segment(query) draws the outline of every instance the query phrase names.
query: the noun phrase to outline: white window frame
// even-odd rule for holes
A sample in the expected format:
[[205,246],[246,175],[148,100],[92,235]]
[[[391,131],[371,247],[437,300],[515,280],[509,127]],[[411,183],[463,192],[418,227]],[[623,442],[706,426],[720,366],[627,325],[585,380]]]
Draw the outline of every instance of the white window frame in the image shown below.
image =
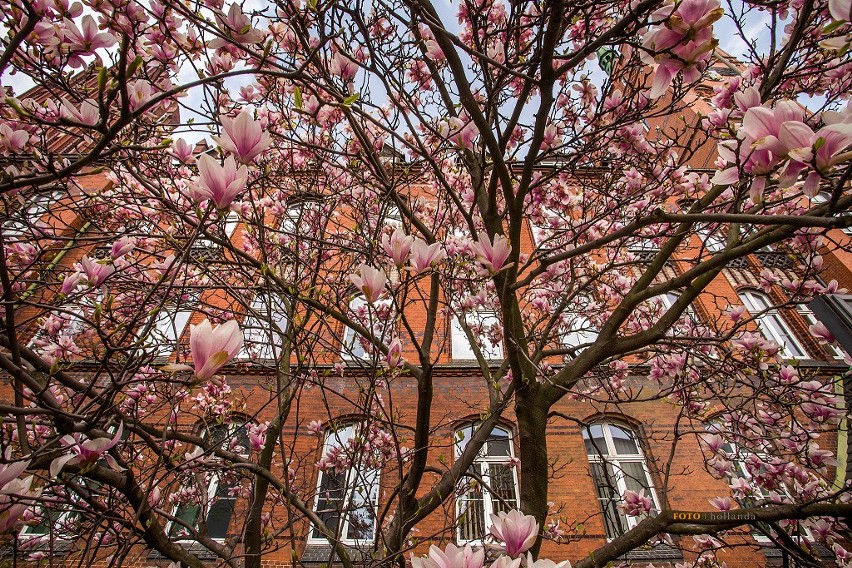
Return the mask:
[[[519,488],[517,472],[516,468],[511,465],[515,456],[512,431],[506,427],[499,425],[493,428],[489,440],[497,430],[504,434],[508,443],[509,455],[491,455],[489,441],[486,441],[471,466],[478,469],[481,477],[486,486],[480,488],[482,501],[483,518],[480,519],[484,534],[477,538],[464,538],[462,533],[463,529],[462,518],[467,511],[463,510],[467,502],[464,497],[471,489],[470,483],[479,483],[469,476],[463,476],[459,482],[456,501],[456,518],[457,522],[456,537],[458,543],[480,543],[489,533],[492,525],[491,514],[510,510],[501,506],[500,500],[493,498],[487,487],[491,487],[491,470],[493,466],[500,465],[508,468],[512,476],[512,484],[515,495],[513,508],[519,507]],[[456,460],[460,457],[469,440],[468,433],[472,436],[473,432],[477,429],[477,424],[468,424],[455,431],[455,452]],[[465,484],[469,490],[464,491]]]
[[[605,506],[604,499],[598,493],[598,482],[593,471],[593,464],[600,464],[606,474],[606,464],[612,465],[615,486],[620,498],[618,502],[612,501],[616,507],[623,501],[623,497],[628,488],[624,471],[621,464],[626,463],[641,464],[647,486],[646,496],[650,496],[653,502],[652,515],[660,511],[659,502],[638,434],[631,426],[618,422],[603,421],[591,424],[582,430],[584,442],[591,446],[591,435],[589,428],[600,426],[602,431],[606,448],[591,448],[599,451],[591,452],[587,446],[587,456],[589,463],[589,470],[595,489],[596,498],[601,509],[604,528],[609,542],[621,534],[610,535],[608,527],[615,529],[616,521],[608,519],[609,507]],[[611,432],[612,426],[628,433],[637,449],[638,453],[618,453]],[[632,529],[642,520],[642,516],[631,516],[623,515],[627,530]],[[617,511],[619,515],[618,524],[621,524],[622,515]],[[606,498],[607,503],[611,500]]]
[[738,293],[740,299],[753,318],[761,333],[765,338],[774,342],[779,346],[782,357],[786,359],[809,359],[809,355],[793,332],[773,305],[768,296],[760,292],[752,290],[743,290]]
[[[354,546],[363,546],[371,544],[375,539],[377,535],[378,501],[378,492],[380,485],[380,469],[369,469],[359,464],[353,464],[345,473],[343,489],[342,505],[339,512],[337,531],[337,536],[342,543]],[[351,525],[349,515],[353,500],[356,496],[363,496],[364,493],[368,494],[373,517],[372,536],[367,538],[350,538],[349,533]],[[333,447],[345,448],[348,440],[357,435],[361,426],[353,421],[325,431],[322,455],[326,455],[329,450]],[[322,518],[323,512],[319,510],[320,502],[322,498],[322,488],[325,477],[335,473],[318,470],[316,492],[313,502],[312,510]],[[307,542],[312,543],[328,543],[327,539],[319,533],[312,524],[309,528]]]
[[[492,310],[476,310],[468,313],[468,317],[462,316],[456,316],[452,318],[451,329],[451,340],[452,360],[457,361],[476,361],[476,355],[461,325],[459,318],[464,317],[466,321],[475,320],[481,321],[483,329],[495,323],[500,323],[496,312]],[[504,358],[503,343],[494,344],[484,335],[479,337],[483,343],[480,352],[487,361],[498,361]]]
[[[207,485],[206,495],[201,496],[207,498],[207,503],[198,503],[195,523],[195,529],[199,530],[199,519],[202,514],[206,515],[206,524],[210,514],[210,507],[215,498],[223,471],[203,471],[195,475],[203,475],[207,477],[206,481]],[[249,452],[247,435],[248,423],[240,421],[233,421],[229,423],[205,429],[201,436],[206,440],[211,436],[217,428],[227,428],[221,444],[224,444],[238,434],[241,429],[246,433],[246,444],[239,455],[247,458]],[[191,534],[181,535],[173,535],[172,532],[175,527],[174,521],[168,521],[166,528],[166,533],[173,542],[186,544],[197,542]],[[231,515],[225,528],[225,534],[220,537],[208,537],[217,542],[223,542],[227,536],[227,529],[233,521],[237,496],[227,498],[233,502]],[[172,516],[178,517],[179,508],[186,505],[176,504],[172,510]],[[177,529],[183,531],[185,527],[181,526]]]
[[[289,323],[287,307],[281,298],[264,290],[259,290],[252,301],[250,308],[241,326],[244,334],[245,340],[243,347],[237,357],[239,359],[251,359],[252,355],[248,346],[253,344],[257,359],[264,360],[276,359],[281,353],[280,348],[282,334],[286,333]],[[273,329],[267,329],[270,318],[274,327]]]

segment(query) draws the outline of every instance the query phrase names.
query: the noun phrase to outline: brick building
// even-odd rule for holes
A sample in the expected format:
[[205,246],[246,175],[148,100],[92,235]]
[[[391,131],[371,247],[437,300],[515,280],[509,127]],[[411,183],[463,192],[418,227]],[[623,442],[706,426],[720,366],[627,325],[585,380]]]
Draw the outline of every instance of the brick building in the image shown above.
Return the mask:
[[[132,214],[109,208],[110,199],[132,188],[94,169],[77,179],[74,191],[39,190],[35,196],[7,199],[3,236],[24,257],[35,242],[38,259],[17,277],[16,331],[22,345],[48,360],[37,373],[61,372],[76,381],[120,386],[104,417],[90,415],[93,425],[113,434],[120,417],[143,411],[152,424],[164,429],[169,420],[208,444],[250,459],[250,427],[285,417],[279,441],[282,451],[270,465],[292,489],[360,563],[376,554],[378,528],[391,522],[391,502],[408,466],[390,463],[321,469],[315,464],[365,432],[365,409],[381,408],[377,413],[395,424],[396,446],[412,444],[401,433],[412,426],[421,397],[419,383],[404,373],[388,374],[382,360],[356,330],[311,308],[314,301],[274,286],[260,285],[256,265],[240,275],[240,254],[253,254],[266,226],[282,257],[322,245],[309,233],[335,183],[309,182],[310,175],[272,183],[301,185],[298,196],[280,204],[278,217],[269,217],[270,203],[257,211],[215,212],[194,226],[167,228],[145,203]],[[546,558],[578,560],[638,524],[617,507],[626,489],[645,493],[658,511],[664,498],[673,511],[708,511],[711,498],[730,494],[728,482],[707,472],[705,451],[694,434],[680,441],[681,409],[665,396],[610,397],[602,390],[577,388],[577,396],[566,396],[553,406],[547,432],[553,533],[565,529],[561,540],[545,540],[541,554]],[[496,316],[486,309],[468,309],[466,330],[448,309],[437,322],[425,321],[430,288],[418,283],[401,311],[412,334],[434,324],[436,348],[427,478],[436,483],[463,450],[489,406],[482,361],[498,372],[506,346],[488,332]],[[722,336],[727,309],[739,305],[760,316],[747,328],[778,344],[783,359],[829,383],[847,368],[836,352],[807,333],[816,317],[803,301],[792,302],[782,283],[802,273],[801,259],[782,250],[763,250],[733,259],[705,288],[678,325],[702,324]],[[150,479],[163,493],[160,519],[170,540],[206,564],[221,565],[223,556],[244,557],[244,522],[254,504],[239,467],[222,467],[213,457],[204,475],[167,463]],[[417,524],[412,550],[421,555],[432,542],[480,543],[490,529],[490,515],[519,505],[518,423],[511,407],[504,411],[457,491]],[[86,497],[84,484],[77,497],[56,494],[56,506],[41,511],[6,544],[11,561],[66,565],[167,566],[169,561],[140,536],[115,549],[92,536],[105,531],[111,500],[99,516],[83,515],[67,502]],[[147,380],[165,364],[187,362],[190,328],[206,319],[239,320],[247,346],[222,372],[231,391],[229,408],[215,410],[216,397],[194,385]],[[263,566],[318,566],[336,563],[330,540],[308,524],[304,515],[280,503],[266,506],[271,519],[265,524]],[[138,298],[117,284],[103,294],[63,294],[59,289],[82,259],[117,259],[110,245],[121,235],[135,239],[134,265],[157,275]],[[791,556],[763,533],[765,526],[741,527],[727,537],[734,548],[718,556],[732,568],[759,565],[788,565]],[[349,211],[324,226],[332,242],[373,219],[377,240],[405,222],[392,205],[379,200],[376,211]],[[822,279],[852,290],[852,236],[842,229],[827,230]],[[657,281],[686,273],[699,257],[725,249],[725,233],[709,226],[668,259]],[[675,537],[667,542],[638,548],[623,558],[635,566],[665,566],[694,558],[698,550],[690,537]],[[709,112],[713,81],[693,92],[692,104],[679,115],[648,121],[663,136],[694,123]],[[626,389],[634,393],[665,388],[651,381],[651,358],[637,352],[626,356]],[[633,270],[653,261],[660,249],[652,238],[630,240]],[[595,343],[596,323],[580,319],[564,339],[568,349]],[[369,303],[351,289],[329,304],[355,321]],[[715,147],[698,139],[689,163],[695,172],[712,168]],[[321,250],[320,276],[345,280],[350,267]],[[428,203],[435,193],[418,183],[415,171],[405,188],[410,203]],[[737,69],[719,57],[712,68],[718,83]],[[590,168],[574,182],[580,186],[597,184],[602,168]],[[845,449],[845,434],[820,438],[822,447]],[[383,338],[388,326],[370,319],[361,327]],[[657,309],[669,309],[679,296],[675,292],[658,298]],[[531,252],[537,244],[532,221],[522,242]],[[141,426],[126,438],[140,444],[146,432]],[[175,400],[195,401],[169,417]],[[416,361],[417,351],[405,344],[402,357]],[[556,367],[580,352],[548,359]],[[743,463],[733,460],[743,479],[752,475]],[[777,277],[767,289],[762,274],[766,269]],[[184,439],[176,459],[195,447]],[[63,343],[64,336],[88,333],[84,339]],[[474,348],[465,331],[482,334]],[[803,207],[814,207],[827,198],[818,195]],[[793,529],[794,536],[808,539],[806,528]],[[392,283],[408,276],[388,271]],[[180,397],[164,390],[187,387]],[[178,264],[185,273],[167,278]],[[284,261],[264,258],[262,266]],[[182,491],[202,496],[181,498]]]

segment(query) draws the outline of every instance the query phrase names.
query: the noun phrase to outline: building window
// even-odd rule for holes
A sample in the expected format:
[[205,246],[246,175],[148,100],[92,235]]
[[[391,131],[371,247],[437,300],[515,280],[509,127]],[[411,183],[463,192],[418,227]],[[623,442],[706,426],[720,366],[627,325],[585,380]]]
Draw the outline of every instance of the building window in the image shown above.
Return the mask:
[[281,224],[281,230],[286,233],[291,234],[308,234],[315,229],[308,231],[301,230],[302,225],[305,224],[309,227],[313,227],[320,209],[321,203],[316,195],[303,195],[293,199],[288,200]]
[[[496,313],[492,311],[481,310],[468,312],[464,315],[465,321],[476,339],[481,353],[486,360],[498,360],[503,358],[503,347],[501,341],[493,335],[492,329],[499,329],[499,320]],[[453,318],[451,338],[452,358],[456,360],[476,360],[476,355],[458,318]]]
[[[358,425],[349,424],[334,430],[329,430],[326,434],[323,449],[323,458],[339,451],[349,452],[350,467],[342,472],[332,467],[319,472],[314,510],[329,530],[333,532],[341,542],[353,544],[373,541],[375,534],[376,511],[379,482],[379,470],[365,467],[363,452],[352,451],[352,442],[358,433]],[[327,540],[315,526],[311,531],[310,540]]]
[[[818,320],[807,304],[798,304],[795,308],[804,321],[806,326],[814,325],[818,323]],[[829,351],[833,359],[843,360],[844,356],[841,350],[834,344],[823,343],[822,346]]]
[[774,309],[771,300],[764,294],[751,290],[740,292],[739,297],[750,314],[754,317],[760,331],[765,338],[774,342],[781,348],[781,355],[786,358],[807,358],[808,356],[804,349],[778,312]]
[[[811,198],[811,206],[821,205],[827,203],[831,200],[832,194],[826,191],[822,191]],[[852,215],[852,211],[847,210],[834,213],[833,217],[846,217]],[[852,227],[844,227],[840,230],[851,237],[852,235]]]
[[622,502],[624,493],[629,490],[652,497],[653,503],[653,512],[659,510],[659,504],[651,482],[650,474],[636,434],[626,426],[603,422],[590,425],[582,431],[596,493],[603,515],[607,539],[613,539],[635,526],[642,520],[641,516],[626,516],[618,506]]
[[[71,541],[79,537],[79,515],[70,504],[59,499],[53,494],[43,496],[41,501],[54,501],[53,505],[34,507],[38,520],[36,524],[27,524],[22,527],[19,534],[20,538],[28,540],[30,544],[27,548],[41,549],[41,545],[33,545],[33,540],[44,541],[45,546],[51,541],[55,543]],[[75,500],[80,498],[75,493],[68,491],[69,495]]]
[[574,317],[563,338],[563,345],[569,349],[573,349],[575,356],[583,351],[596,340],[599,334],[598,330],[592,326],[587,318],[578,315]]
[[[491,525],[491,514],[496,514],[502,511],[507,512],[518,507],[518,486],[513,460],[514,454],[511,432],[499,426],[494,428],[465,476],[461,479],[457,501],[457,536],[459,542],[479,541],[489,533]],[[476,425],[472,424],[456,431],[455,445],[457,458],[461,455],[476,429]]]
[[[193,540],[192,536],[196,531],[199,535],[218,540],[225,539],[234,511],[236,499],[241,485],[241,481],[236,470],[223,464],[223,468],[212,471],[188,474],[181,492],[192,496],[176,505],[173,516],[181,522],[171,522],[168,528],[168,533],[171,538],[178,541]],[[241,422],[233,422],[228,424],[214,426],[204,431],[203,438],[211,441],[211,445],[247,457],[249,450],[249,441],[245,423]],[[208,463],[216,463],[216,458],[209,458]]]
[[156,314],[153,319],[151,332],[154,343],[153,350],[157,356],[167,356],[178,349],[179,341],[193,313],[198,299],[198,295],[190,295],[186,301],[175,303],[169,302],[163,305]]
[[[378,302],[371,307],[362,296],[355,296],[349,304],[350,316],[367,328],[371,330],[374,337],[380,340],[384,338],[390,325],[386,323],[389,315],[388,311],[392,309],[391,305],[387,302]],[[344,331],[341,357],[346,360],[355,361],[369,359],[373,351],[370,340],[362,336],[355,330],[347,326]]]
[[[720,453],[730,460],[734,468],[734,476],[747,480],[753,490],[752,494],[735,498],[741,507],[746,508],[756,507],[765,502],[775,502],[779,494],[785,502],[790,503],[794,502],[792,495],[787,487],[780,482],[771,487],[760,487],[757,482],[761,479],[773,480],[775,476],[771,475],[766,463],[767,457],[754,454],[743,449],[730,442],[726,441],[720,448]],[[785,527],[789,535],[796,540],[803,539],[812,540],[812,534],[805,524],[793,519]],[[763,523],[755,523],[753,527],[752,536],[758,543],[769,543],[770,539],[766,534],[773,534],[771,527]],[[784,463],[779,461],[775,466],[780,466]]]
[[274,359],[281,354],[282,337],[286,332],[288,324],[288,311],[287,306],[283,299],[263,291],[257,293],[241,326],[244,334],[245,342],[244,346],[238,357],[243,358]]
[[13,212],[2,223],[3,231],[7,239],[12,236],[14,240],[19,240],[26,235],[41,239],[50,227],[45,218],[51,212],[56,216],[57,204],[65,195],[65,191],[58,189],[53,189],[46,192],[31,196],[24,207]]
[[711,229],[710,227],[704,226],[700,226],[697,231],[700,238],[708,252],[713,253],[718,253],[725,249],[727,245],[727,239],[720,228]]

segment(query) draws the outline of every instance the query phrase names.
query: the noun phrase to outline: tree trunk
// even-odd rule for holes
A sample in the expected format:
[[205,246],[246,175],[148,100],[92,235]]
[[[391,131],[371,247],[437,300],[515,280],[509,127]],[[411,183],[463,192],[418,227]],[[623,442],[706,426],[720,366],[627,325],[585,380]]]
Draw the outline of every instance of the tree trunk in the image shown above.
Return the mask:
[[[516,412],[520,441],[520,500],[521,510],[526,514],[535,516],[540,530],[544,528],[548,511],[548,488],[549,468],[546,431],[547,427],[547,409],[536,399],[536,390],[528,387],[518,391],[516,402]],[[532,555],[537,556],[541,543],[540,535],[531,549]]]

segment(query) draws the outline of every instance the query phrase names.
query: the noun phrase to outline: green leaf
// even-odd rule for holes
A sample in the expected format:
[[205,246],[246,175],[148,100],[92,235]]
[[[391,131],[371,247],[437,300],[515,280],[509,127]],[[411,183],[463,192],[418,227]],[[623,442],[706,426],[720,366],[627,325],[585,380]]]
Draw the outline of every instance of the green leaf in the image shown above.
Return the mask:
[[301,90],[297,85],[294,89],[294,97],[295,105],[297,109],[301,109],[303,106],[303,100]]
[[350,107],[348,106],[350,106],[359,99],[360,95],[359,93],[354,93],[346,98],[343,102],[344,106]]
[[130,64],[127,69],[127,75],[132,76],[141,66],[144,62],[144,60],[141,56],[137,56]]
[[98,89],[99,93],[103,93],[106,87],[107,80],[108,76],[106,67],[101,67],[98,73]]

